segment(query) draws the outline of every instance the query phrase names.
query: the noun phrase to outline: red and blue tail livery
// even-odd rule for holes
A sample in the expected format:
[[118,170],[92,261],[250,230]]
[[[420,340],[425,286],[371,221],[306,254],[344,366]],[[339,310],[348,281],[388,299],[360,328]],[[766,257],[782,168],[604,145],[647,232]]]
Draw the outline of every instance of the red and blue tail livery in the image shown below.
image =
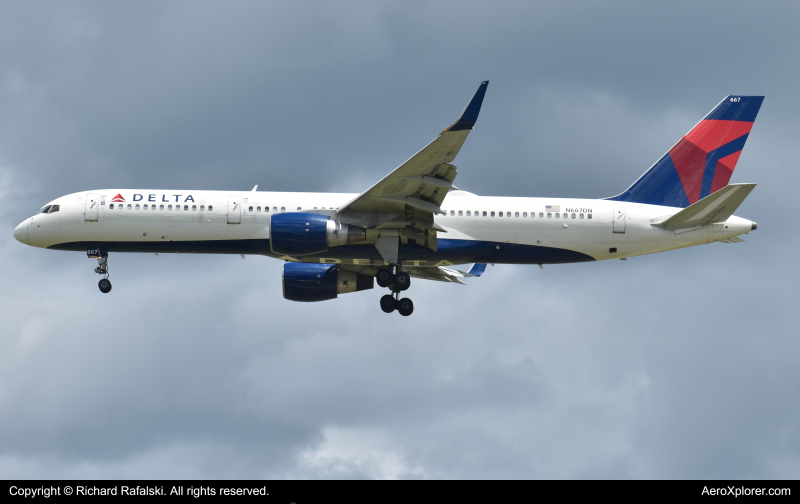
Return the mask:
[[727,186],[763,101],[764,96],[738,96],[730,95],[723,100],[716,107],[631,186],[622,194],[608,199],[613,200],[684,208]]

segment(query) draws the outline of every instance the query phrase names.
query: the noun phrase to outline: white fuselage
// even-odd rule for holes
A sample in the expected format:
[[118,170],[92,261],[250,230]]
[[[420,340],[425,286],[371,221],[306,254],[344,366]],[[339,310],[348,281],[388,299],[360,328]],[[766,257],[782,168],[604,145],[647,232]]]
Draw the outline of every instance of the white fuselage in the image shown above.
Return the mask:
[[[437,252],[410,244],[401,236],[401,263],[418,266],[444,265],[477,262],[542,264],[623,258],[730,239],[753,229],[751,221],[734,216],[723,222],[682,230],[666,230],[654,225],[682,209],[605,200],[553,198],[483,197],[462,191],[451,191],[441,206],[446,215],[436,215],[436,222],[448,232],[439,232]],[[270,216],[276,213],[297,211],[328,214],[334,221],[339,218],[337,210],[358,195],[338,193],[244,192],[207,191],[120,190],[84,191],[60,197],[48,205],[60,205],[57,212],[35,215],[18,225],[14,235],[21,241],[33,246],[66,250],[85,250],[92,247],[104,247],[110,252],[150,252],[259,254],[278,257],[269,247]],[[368,242],[330,248],[327,252],[299,258],[304,262],[333,262],[345,264],[371,265],[384,263],[373,243]],[[364,217],[379,222],[382,216]]]

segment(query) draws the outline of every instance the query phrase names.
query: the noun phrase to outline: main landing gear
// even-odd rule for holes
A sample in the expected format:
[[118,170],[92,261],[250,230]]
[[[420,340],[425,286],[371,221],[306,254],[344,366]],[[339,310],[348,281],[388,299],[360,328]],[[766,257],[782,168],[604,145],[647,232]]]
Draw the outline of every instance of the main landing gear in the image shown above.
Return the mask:
[[108,262],[108,256],[107,256],[97,258],[98,264],[94,271],[99,274],[106,276],[98,282],[99,290],[103,293],[108,293],[111,291],[112,287],[111,283],[108,278],[109,277]]
[[383,296],[380,301],[381,309],[386,313],[391,313],[396,310],[403,316],[408,316],[414,311],[413,303],[409,298],[399,298],[401,292],[407,290],[410,286],[410,276],[407,272],[399,271],[398,267],[394,266],[391,268],[386,268],[379,270],[376,276],[376,280],[379,286],[390,289],[392,293]]

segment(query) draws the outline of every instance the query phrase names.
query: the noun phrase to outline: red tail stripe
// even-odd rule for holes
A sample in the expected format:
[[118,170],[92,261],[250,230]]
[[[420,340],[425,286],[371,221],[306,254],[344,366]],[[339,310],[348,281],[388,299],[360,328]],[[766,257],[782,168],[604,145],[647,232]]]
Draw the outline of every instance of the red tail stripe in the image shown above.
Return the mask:
[[695,202],[699,199],[706,160],[707,153],[697,146],[683,138],[670,150],[669,154],[671,158],[682,184],[690,204]]
[[722,120],[703,120],[684,137],[700,148],[707,152],[713,151],[723,145],[750,132],[754,123],[750,122]]

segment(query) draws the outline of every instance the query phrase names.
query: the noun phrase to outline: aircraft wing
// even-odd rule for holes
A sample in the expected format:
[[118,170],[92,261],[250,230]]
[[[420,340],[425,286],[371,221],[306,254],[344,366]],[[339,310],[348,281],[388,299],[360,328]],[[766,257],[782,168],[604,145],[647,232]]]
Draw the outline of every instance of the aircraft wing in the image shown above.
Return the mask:
[[383,219],[375,217],[379,234],[372,235],[377,238],[376,246],[388,263],[397,263],[396,256],[393,251],[400,236],[413,240],[436,251],[436,232],[445,230],[434,223],[434,214],[443,213],[440,207],[448,191],[457,189],[452,183],[457,173],[456,167],[451,164],[477,120],[489,81],[483,81],[458,119],[429,144],[377,183],[339,209],[340,216],[371,214],[389,216]]

